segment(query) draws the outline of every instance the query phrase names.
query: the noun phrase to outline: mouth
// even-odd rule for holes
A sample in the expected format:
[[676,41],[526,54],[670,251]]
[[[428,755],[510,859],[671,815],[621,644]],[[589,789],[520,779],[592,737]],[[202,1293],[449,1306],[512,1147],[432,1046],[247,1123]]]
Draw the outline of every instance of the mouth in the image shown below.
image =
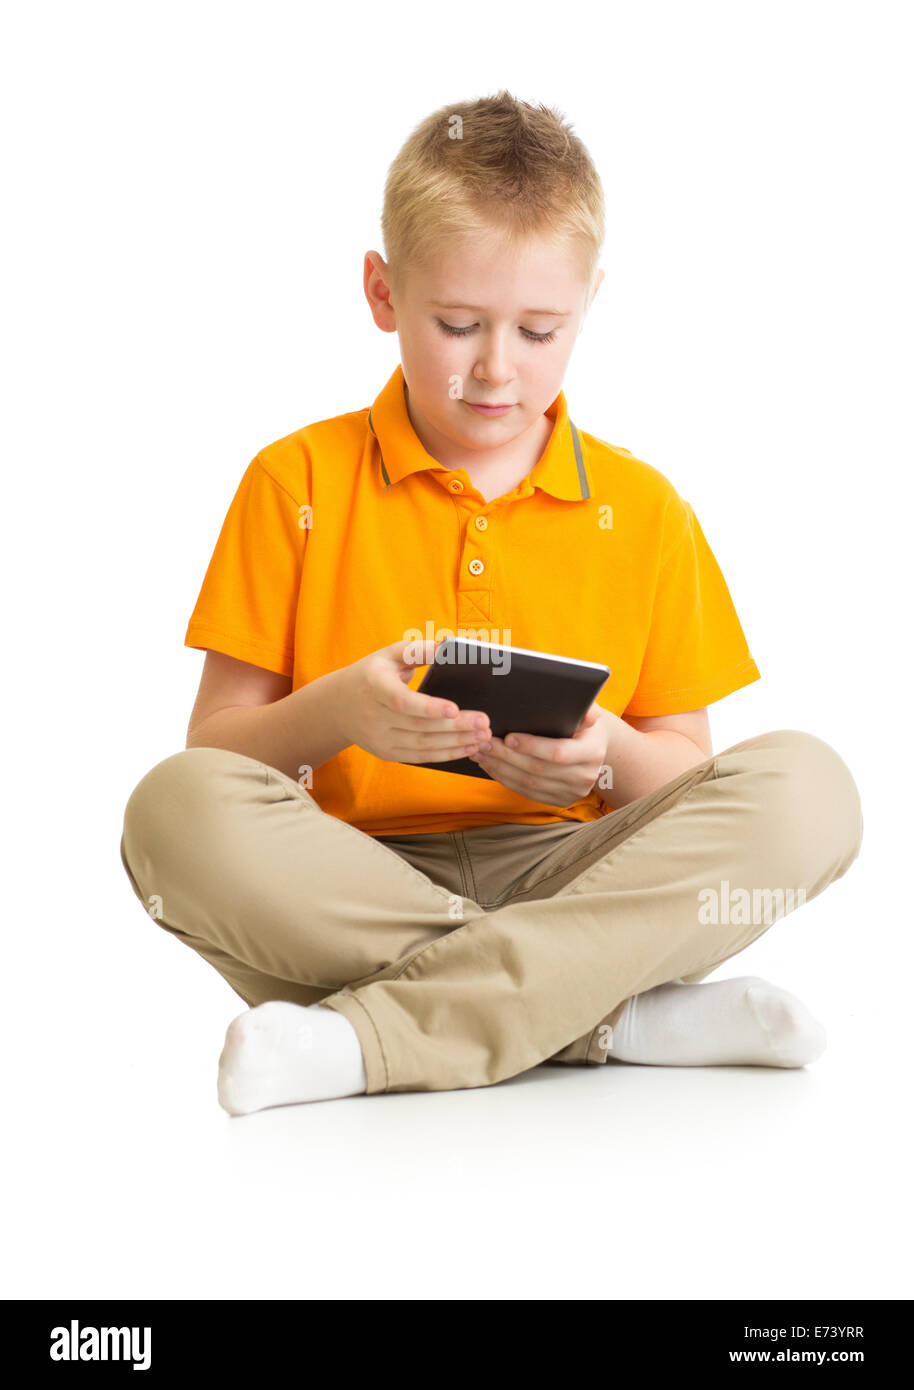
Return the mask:
[[514,403],[497,403],[485,404],[464,400],[464,404],[478,413],[485,415],[502,415],[514,407]]

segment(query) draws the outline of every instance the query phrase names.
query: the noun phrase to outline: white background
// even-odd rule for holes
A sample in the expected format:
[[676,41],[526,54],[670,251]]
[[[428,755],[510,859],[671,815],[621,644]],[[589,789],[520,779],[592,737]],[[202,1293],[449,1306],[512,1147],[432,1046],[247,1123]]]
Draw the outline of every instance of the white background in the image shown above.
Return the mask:
[[[910,898],[911,128],[911,8],[889,3],[699,3],[339,6],[161,3],[36,5],[5,11],[0,49],[3,144],[3,546],[6,664],[3,1070],[5,1297],[910,1298],[911,903]],[[216,1069],[226,1027],[244,1005],[213,969],[144,915],[119,862],[123,804],[143,773],[182,745],[204,657],[181,644],[225,512],[247,463],[263,446],[311,421],[370,405],[397,363],[396,338],[375,329],[361,288],[364,251],[383,248],[378,227],[386,169],[411,129],[434,108],[502,89],[565,114],[596,159],[607,197],[606,273],[563,384],[578,426],[651,462],[692,504],[724,574],[763,679],[711,708],[715,752],[765,729],[804,728],[833,744],[855,774],[864,804],[864,848],[846,876],[714,975],[760,974],[797,993],[828,1028],[829,1050],[807,1069],[541,1068],[491,1089],[358,1098],[229,1117],[216,1103]]]

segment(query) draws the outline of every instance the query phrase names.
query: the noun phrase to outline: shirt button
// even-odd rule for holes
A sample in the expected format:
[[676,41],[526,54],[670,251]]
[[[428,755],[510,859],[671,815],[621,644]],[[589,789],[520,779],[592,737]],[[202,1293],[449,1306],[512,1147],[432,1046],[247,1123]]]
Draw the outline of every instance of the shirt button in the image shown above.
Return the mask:
[[476,528],[481,531],[487,529],[488,522],[486,517],[482,516],[478,516],[475,521]]
[[457,478],[449,480],[448,486],[451,491],[455,493],[460,493],[464,490],[463,483]]
[[482,561],[478,559],[474,559],[469,562],[468,568],[471,573],[475,575],[481,574],[484,570],[484,565]]

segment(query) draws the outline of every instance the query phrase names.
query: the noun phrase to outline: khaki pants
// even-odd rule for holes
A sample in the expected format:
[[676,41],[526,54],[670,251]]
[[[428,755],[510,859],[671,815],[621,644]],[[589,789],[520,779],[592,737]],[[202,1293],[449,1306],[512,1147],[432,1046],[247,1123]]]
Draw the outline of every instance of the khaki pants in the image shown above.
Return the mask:
[[760,936],[770,925],[845,873],[860,849],[863,827],[858,789],[845,763],[827,743],[804,731],[782,730],[747,739],[687,770],[661,787],[595,822],[487,826],[454,832],[375,838],[322,811],[307,790],[290,777],[254,759],[220,749],[187,748],[159,762],[138,782],[127,803],[120,855],[135,892],[158,924],[205,958],[249,1006],[276,999],[336,1008],[354,1025],[364,1054],[368,1092],[454,1089],[490,1085],[546,1061],[602,1065],[611,1053],[612,1030],[628,998],[669,980],[698,981]]

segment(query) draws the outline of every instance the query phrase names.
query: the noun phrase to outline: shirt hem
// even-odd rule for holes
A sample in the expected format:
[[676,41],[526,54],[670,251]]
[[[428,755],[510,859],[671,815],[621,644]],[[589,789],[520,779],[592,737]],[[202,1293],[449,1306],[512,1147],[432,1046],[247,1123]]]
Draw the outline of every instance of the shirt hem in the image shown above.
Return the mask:
[[508,814],[474,815],[453,814],[448,817],[434,816],[424,817],[421,824],[416,823],[418,818],[391,821],[380,825],[376,822],[347,822],[373,838],[449,833],[485,826],[495,826],[505,824],[528,825],[543,825],[564,823],[583,824],[601,818],[602,812],[591,817],[563,816],[521,817]]
[[247,638],[242,638],[207,625],[192,622],[188,627],[183,644],[192,649],[214,650],[246,662],[260,666],[282,675],[292,677],[294,668],[293,657],[288,653],[279,653],[276,649]]
[[623,716],[648,717],[687,712],[713,703],[759,679],[760,673],[755,661],[750,657],[712,679],[693,686],[641,696],[636,700],[632,700],[623,712]]

